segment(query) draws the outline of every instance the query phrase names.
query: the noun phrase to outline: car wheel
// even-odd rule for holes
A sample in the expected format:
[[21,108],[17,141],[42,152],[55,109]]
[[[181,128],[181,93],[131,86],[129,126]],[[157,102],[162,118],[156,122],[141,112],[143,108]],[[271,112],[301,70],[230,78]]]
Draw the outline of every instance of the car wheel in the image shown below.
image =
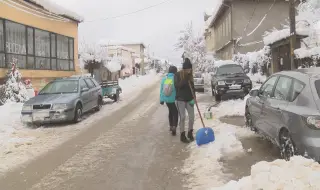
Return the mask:
[[217,102],[221,101],[221,95],[217,94],[213,95],[215,96],[215,101],[217,101]]
[[246,127],[250,128],[251,130],[252,131],[257,132],[257,129],[253,126],[252,117],[247,107],[246,106],[245,115],[245,121]]
[[291,157],[293,157],[295,154],[295,149],[294,144],[288,130],[282,130],[280,133],[279,137],[280,143],[280,152],[281,156],[284,160],[289,161]]
[[80,103],[79,102],[76,106],[74,116],[73,122],[76,123],[80,122],[82,118],[82,107]]
[[114,96],[114,102],[117,102],[119,99],[119,91],[117,90],[116,94]]
[[96,109],[98,111],[100,111],[103,105],[103,100],[101,96],[99,96],[97,101],[98,101]]

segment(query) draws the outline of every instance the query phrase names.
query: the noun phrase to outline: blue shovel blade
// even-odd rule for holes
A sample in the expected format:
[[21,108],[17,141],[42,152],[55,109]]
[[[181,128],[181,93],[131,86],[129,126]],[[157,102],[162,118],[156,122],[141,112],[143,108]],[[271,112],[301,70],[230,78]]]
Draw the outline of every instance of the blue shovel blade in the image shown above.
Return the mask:
[[207,144],[214,141],[215,139],[215,137],[213,129],[211,128],[205,127],[207,128],[202,128],[197,131],[196,134],[196,142],[198,146],[200,146],[206,144]]

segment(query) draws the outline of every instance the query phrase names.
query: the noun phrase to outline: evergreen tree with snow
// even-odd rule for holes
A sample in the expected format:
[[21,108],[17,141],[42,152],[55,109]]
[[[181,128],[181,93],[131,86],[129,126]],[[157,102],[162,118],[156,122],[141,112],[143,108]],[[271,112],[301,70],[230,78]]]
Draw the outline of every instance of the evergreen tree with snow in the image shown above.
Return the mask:
[[7,80],[5,85],[6,87],[5,93],[6,101],[20,102],[24,102],[28,100],[27,91],[25,86],[22,80],[22,76],[17,67],[17,59],[14,59],[14,57],[11,63],[11,68],[8,70],[7,75]]

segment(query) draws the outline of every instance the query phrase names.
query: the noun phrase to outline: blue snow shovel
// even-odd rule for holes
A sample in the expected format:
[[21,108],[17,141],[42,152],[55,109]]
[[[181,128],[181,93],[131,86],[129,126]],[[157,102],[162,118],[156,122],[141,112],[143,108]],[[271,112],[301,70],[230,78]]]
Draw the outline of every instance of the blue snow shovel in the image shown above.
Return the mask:
[[196,142],[198,146],[204,145],[214,141],[215,139],[214,132],[212,128],[206,127],[205,126],[202,116],[200,112],[200,110],[196,99],[195,96],[193,89],[191,86],[190,80],[189,82],[189,86],[191,90],[196,106],[201,120],[202,124],[203,127],[196,132]]

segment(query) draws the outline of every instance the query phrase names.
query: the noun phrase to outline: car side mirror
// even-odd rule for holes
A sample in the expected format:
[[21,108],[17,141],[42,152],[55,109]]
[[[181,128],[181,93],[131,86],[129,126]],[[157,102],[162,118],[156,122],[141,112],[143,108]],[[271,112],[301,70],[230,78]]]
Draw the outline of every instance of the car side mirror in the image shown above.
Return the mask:
[[85,92],[89,91],[89,88],[83,88],[82,87],[81,92]]
[[259,95],[259,89],[253,89],[255,90],[251,90],[249,93],[250,96],[255,97]]

